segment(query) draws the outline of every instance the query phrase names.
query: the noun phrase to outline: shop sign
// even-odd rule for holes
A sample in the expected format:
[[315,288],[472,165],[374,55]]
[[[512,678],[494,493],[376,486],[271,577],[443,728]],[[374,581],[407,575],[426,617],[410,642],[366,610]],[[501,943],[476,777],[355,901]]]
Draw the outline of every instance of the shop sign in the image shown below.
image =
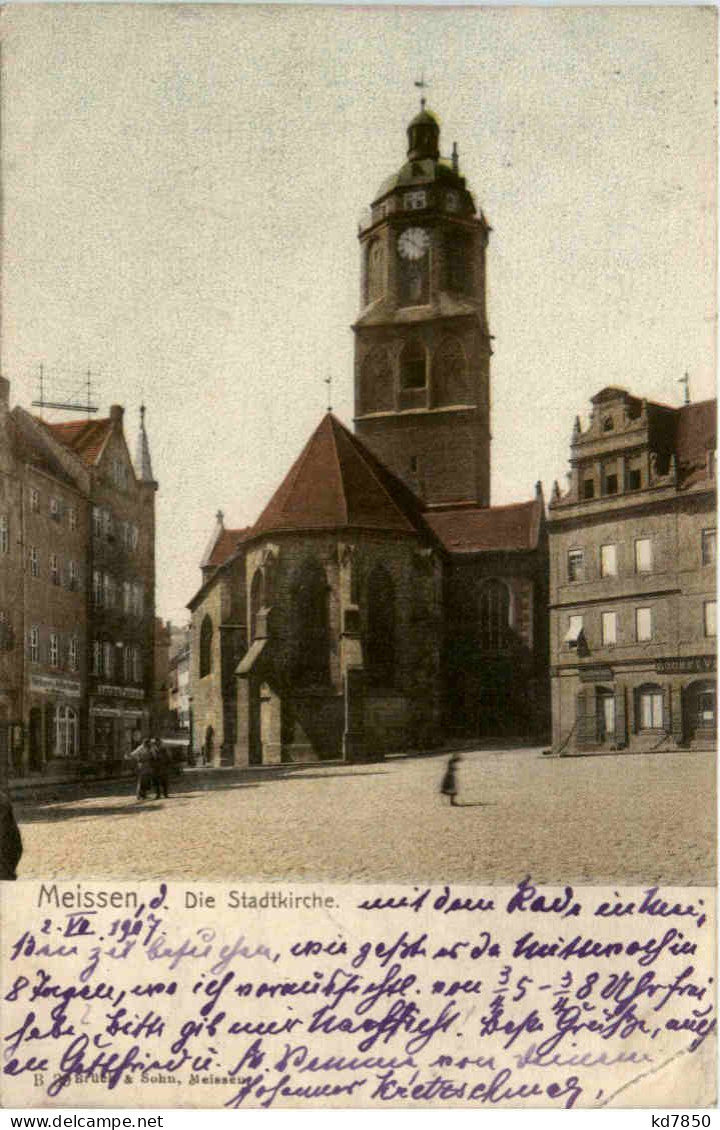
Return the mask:
[[595,666],[591,667],[579,667],[579,675],[581,682],[605,682],[613,680],[613,669],[608,666]]
[[105,685],[98,685],[96,693],[103,696],[114,697],[131,698],[140,700],[144,700],[144,693],[141,689],[121,686]]
[[716,668],[716,657],[712,655],[704,656],[689,656],[665,658],[657,660],[655,666],[656,673],[661,674],[686,673],[699,673],[714,672]]
[[142,718],[142,709],[134,708],[125,709],[121,707],[116,707],[92,706],[89,711],[90,715],[96,717],[100,716],[105,717],[115,717]]
[[32,674],[30,678],[30,690],[41,693],[55,693],[62,694],[68,697],[79,698],[81,694],[81,682],[60,677],[37,674]]

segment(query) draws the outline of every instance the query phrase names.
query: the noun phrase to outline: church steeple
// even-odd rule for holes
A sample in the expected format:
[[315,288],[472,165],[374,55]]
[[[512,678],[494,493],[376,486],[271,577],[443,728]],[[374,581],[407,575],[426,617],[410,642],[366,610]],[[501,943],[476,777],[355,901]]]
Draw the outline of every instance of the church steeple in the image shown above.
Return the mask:
[[357,432],[381,460],[429,504],[472,503],[486,506],[490,501],[489,360],[491,353],[485,294],[485,254],[490,229],[474,200],[460,171],[456,145],[449,159],[440,156],[440,126],[424,103],[407,128],[408,148],[406,163],[382,184],[372,203],[370,222],[359,232],[362,260],[361,309],[354,327],[356,335],[355,403]]
[[146,410],[144,404],[140,406],[140,425],[136,447],[135,464],[135,468],[138,479],[143,482],[154,483],[155,481],[152,469],[148,437],[145,428],[145,414]]

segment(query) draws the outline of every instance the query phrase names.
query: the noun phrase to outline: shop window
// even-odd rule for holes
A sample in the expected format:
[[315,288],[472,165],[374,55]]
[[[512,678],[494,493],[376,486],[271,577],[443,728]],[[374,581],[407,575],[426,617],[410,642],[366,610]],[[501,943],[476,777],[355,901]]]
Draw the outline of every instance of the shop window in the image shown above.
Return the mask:
[[584,551],[581,549],[573,549],[568,552],[568,581],[580,581],[584,580]]
[[58,757],[72,757],[78,754],[78,714],[73,708],[59,705],[55,709],[54,744],[54,754]]
[[634,548],[635,556],[635,569],[637,573],[651,572],[653,567],[652,540],[647,538],[636,539]]
[[617,575],[617,547],[613,544],[601,545],[600,573],[602,577],[613,577]]
[[704,635],[707,637],[716,637],[716,601],[705,601],[703,610],[704,626]]
[[663,728],[663,692],[660,686],[647,686],[640,688],[637,694],[638,698],[638,729],[643,730],[657,730]]
[[367,630],[365,644],[365,660],[370,682],[376,686],[393,687],[395,677],[395,639],[396,635],[395,592],[392,579],[384,567],[378,565],[370,574],[367,585]]
[[212,669],[212,649],[213,627],[210,617],[207,614],[202,620],[200,632],[199,661],[199,677],[202,678],[208,675]]
[[637,608],[635,613],[636,627],[636,636],[637,642],[646,642],[651,640],[653,636],[652,609],[647,606],[642,608]]
[[602,642],[604,646],[614,646],[617,642],[617,613],[611,612],[602,612]]
[[706,529],[702,531],[701,539],[702,565],[716,565],[716,529],[712,529]]
[[510,610],[510,595],[507,586],[498,580],[489,580],[483,584],[480,591],[479,608],[479,627],[480,647],[484,650],[495,650],[507,648],[509,642]]
[[323,685],[330,682],[329,593],[325,571],[316,559],[308,559],[299,571],[294,591],[295,651],[295,676],[300,685]]
[[716,688],[714,683],[709,682],[700,686],[697,690],[695,698],[696,709],[695,714],[695,725],[697,729],[715,731],[716,699]]

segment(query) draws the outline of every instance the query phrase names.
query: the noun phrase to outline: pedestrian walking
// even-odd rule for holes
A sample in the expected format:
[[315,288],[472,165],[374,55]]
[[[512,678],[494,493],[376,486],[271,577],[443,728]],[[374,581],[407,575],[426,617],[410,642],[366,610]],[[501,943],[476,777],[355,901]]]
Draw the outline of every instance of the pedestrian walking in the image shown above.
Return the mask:
[[126,759],[135,761],[137,769],[137,781],[136,800],[144,800],[148,789],[154,780],[153,751],[150,740],[146,738],[130,754],[126,755]]
[[440,790],[441,794],[449,797],[450,806],[456,806],[456,797],[459,791],[458,776],[457,771],[462,759],[460,753],[453,753],[449,760],[441,783]]
[[22,854],[23,848],[21,836],[18,828],[9,794],[4,790],[0,790],[0,880],[17,880],[16,869]]
[[154,739],[152,743],[152,751],[153,781],[155,789],[155,799],[160,799],[162,794],[163,798],[168,798],[168,790],[170,767],[170,756],[163,744],[159,739]]

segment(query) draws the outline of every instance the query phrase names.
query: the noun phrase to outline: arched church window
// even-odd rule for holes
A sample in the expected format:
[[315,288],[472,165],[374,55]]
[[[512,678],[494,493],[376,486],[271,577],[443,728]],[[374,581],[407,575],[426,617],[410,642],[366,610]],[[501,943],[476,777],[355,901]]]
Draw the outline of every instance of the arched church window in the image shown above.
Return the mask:
[[329,592],[325,571],[317,559],[308,559],[300,569],[294,590],[295,650],[295,679],[301,685],[326,685],[330,680]]
[[383,346],[376,346],[370,352],[363,362],[361,374],[361,405],[363,411],[390,411],[394,408],[393,379],[391,360],[387,348]]
[[262,570],[258,568],[253,577],[251,585],[250,602],[250,640],[251,644],[256,638],[257,634],[257,616],[264,604],[264,578]]
[[467,403],[469,395],[467,375],[467,364],[464,350],[459,338],[447,337],[441,343],[436,353],[433,366],[434,376],[434,401],[439,405]]
[[400,365],[401,387],[405,389],[421,389],[426,387],[427,381],[427,351],[421,342],[415,340],[407,343],[403,348],[400,358]]
[[380,240],[376,239],[369,243],[367,255],[367,288],[366,301],[371,302],[382,296],[384,292],[384,274],[385,262],[384,249]]
[[201,624],[200,635],[199,658],[199,677],[202,678],[206,676],[211,672],[212,666],[212,646],[213,628],[212,621],[209,615],[205,615]]
[[501,581],[492,579],[484,582],[480,590],[479,605],[479,637],[480,647],[484,650],[497,650],[507,648],[509,640],[510,595],[507,586]]
[[391,576],[382,565],[374,567],[368,578],[367,587],[367,626],[365,644],[365,665],[369,682],[377,686],[390,687],[394,686],[395,664],[395,640],[396,636],[395,613],[395,591]]

